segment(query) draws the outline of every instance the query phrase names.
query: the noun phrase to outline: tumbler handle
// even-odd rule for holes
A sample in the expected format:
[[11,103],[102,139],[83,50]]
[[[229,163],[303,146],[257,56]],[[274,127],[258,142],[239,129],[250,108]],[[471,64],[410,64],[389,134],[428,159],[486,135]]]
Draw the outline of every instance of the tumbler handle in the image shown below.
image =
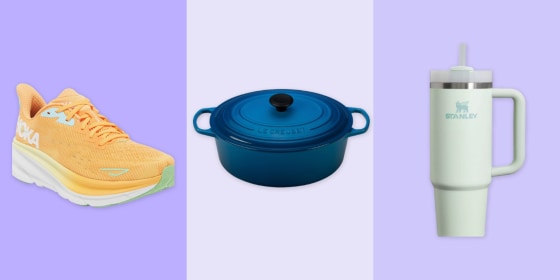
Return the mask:
[[514,154],[513,161],[510,165],[494,167],[492,169],[492,176],[506,175],[518,171],[523,165],[525,158],[525,142],[526,120],[526,105],[524,96],[518,90],[512,89],[493,89],[492,98],[512,98],[514,102]]

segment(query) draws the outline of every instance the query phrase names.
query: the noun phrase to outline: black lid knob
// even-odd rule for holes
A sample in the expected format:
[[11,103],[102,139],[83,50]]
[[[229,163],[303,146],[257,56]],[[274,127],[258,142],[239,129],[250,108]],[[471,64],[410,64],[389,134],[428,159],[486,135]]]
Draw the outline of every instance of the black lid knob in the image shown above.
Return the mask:
[[270,104],[275,107],[278,112],[282,112],[286,111],[289,106],[293,104],[293,99],[290,95],[282,93],[272,95],[269,100]]

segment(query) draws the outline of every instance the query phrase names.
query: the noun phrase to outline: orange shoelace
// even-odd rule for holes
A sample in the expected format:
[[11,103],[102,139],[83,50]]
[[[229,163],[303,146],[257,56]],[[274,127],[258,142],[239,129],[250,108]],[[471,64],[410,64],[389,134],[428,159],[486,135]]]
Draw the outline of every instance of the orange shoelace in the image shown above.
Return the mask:
[[70,112],[66,116],[66,121],[70,121],[75,116],[80,122],[82,130],[89,130],[89,137],[96,137],[100,138],[99,144],[100,146],[110,142],[116,139],[120,139],[122,138],[127,139],[130,137],[116,125],[108,121],[107,118],[100,114],[98,110],[88,101],[84,100],[85,101],[78,102],[64,106],[58,109],[57,113],[68,111]]

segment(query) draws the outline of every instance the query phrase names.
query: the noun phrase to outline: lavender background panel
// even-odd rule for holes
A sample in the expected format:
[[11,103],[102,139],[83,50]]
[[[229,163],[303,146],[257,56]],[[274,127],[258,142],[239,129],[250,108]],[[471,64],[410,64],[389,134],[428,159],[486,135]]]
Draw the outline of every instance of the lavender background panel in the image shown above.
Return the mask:
[[[5,1],[0,4],[0,92],[2,99],[3,116],[0,120],[0,167],[0,279],[185,279],[186,275],[185,141],[186,65],[186,1],[58,1]],[[99,209],[74,205],[50,191],[17,181],[11,177],[11,143],[15,128],[18,105],[14,87],[21,82],[27,82],[36,87],[48,101],[66,87],[72,87],[88,97],[104,114],[124,129],[135,140],[162,150],[175,157],[177,174],[175,187],[127,204]]]
[[[555,114],[560,98],[556,87],[559,43],[555,35],[560,22],[556,12],[558,8],[553,2],[539,1],[513,3],[509,1],[470,1],[467,6],[449,1],[395,1],[377,0],[375,4],[374,24],[375,40],[374,62],[375,72],[375,168],[375,279],[556,279],[560,274],[556,268],[560,231],[560,227],[556,217],[560,211],[556,158],[560,152],[555,131]],[[474,239],[437,238],[433,192],[429,176],[429,71],[433,69],[447,69],[457,62],[458,45],[462,42],[469,43],[468,64],[478,69],[490,69],[494,71],[494,87],[514,87],[524,93],[527,101],[527,157],[524,167],[516,174],[494,178],[490,186],[486,238]],[[512,158],[512,101],[498,99],[494,104],[494,165],[508,164]]]
[[[214,139],[195,132],[191,121],[194,114],[201,108],[214,107],[232,97],[255,90],[275,88],[294,88],[322,93],[338,100],[346,106],[361,107],[371,115],[373,110],[373,3],[369,1],[278,0],[274,1],[241,0],[237,1],[199,1],[188,1],[187,119],[188,185],[187,210],[187,275],[189,280],[224,279],[263,280],[337,279],[370,280],[373,276],[373,146],[375,119],[366,134],[349,138],[343,163],[335,173],[321,181],[305,186],[290,188],[275,188],[258,186],[239,180],[227,172],[220,164]],[[198,122],[201,127],[208,127],[208,115],[203,115]],[[355,128],[362,127],[365,121],[359,116],[355,116]]]

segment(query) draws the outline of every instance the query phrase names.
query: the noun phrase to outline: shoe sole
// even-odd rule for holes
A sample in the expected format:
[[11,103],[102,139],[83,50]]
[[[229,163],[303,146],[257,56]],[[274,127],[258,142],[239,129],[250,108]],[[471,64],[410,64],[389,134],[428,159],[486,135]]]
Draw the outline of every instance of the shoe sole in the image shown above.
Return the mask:
[[[148,195],[161,191],[174,185],[174,166],[169,166],[164,169],[158,182],[144,187],[138,187],[133,190],[115,194],[103,195],[87,195],[78,193],[66,186],[54,175],[46,167],[46,162],[41,163],[37,160],[34,160],[27,148],[23,148],[24,144],[19,144],[14,141],[12,144],[12,174],[16,179],[29,184],[34,184],[40,187],[44,187],[58,193],[61,197],[66,199],[73,203],[84,206],[103,207],[129,202]],[[49,157],[37,149],[34,153],[42,153],[41,157]],[[54,168],[62,169],[65,167],[59,166]]]

